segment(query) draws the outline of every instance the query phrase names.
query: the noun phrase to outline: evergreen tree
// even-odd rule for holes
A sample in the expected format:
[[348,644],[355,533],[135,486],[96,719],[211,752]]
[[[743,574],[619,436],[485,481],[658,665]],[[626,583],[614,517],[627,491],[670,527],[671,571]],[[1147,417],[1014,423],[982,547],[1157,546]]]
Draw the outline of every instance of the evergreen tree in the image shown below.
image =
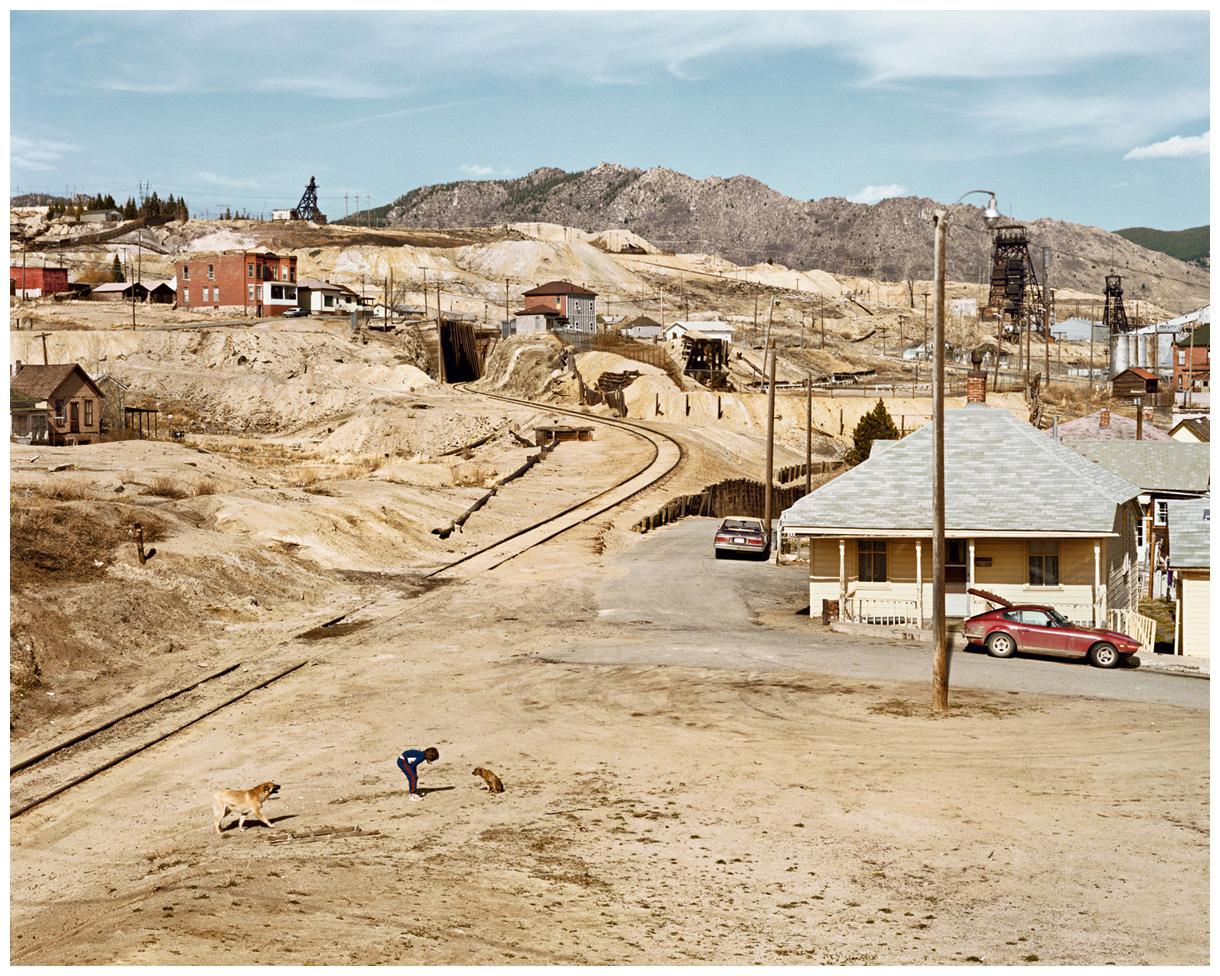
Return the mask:
[[178,201],[178,208],[177,219],[184,221],[189,220],[189,210],[186,202],[183,198]]
[[844,457],[845,463],[852,467],[869,458],[874,440],[898,440],[900,434],[882,400],[879,399],[876,406],[862,417],[853,431],[853,447]]
[[232,214],[230,208],[226,206],[226,210],[224,212],[223,219],[227,221],[232,219]]
[[114,282],[125,282],[125,277],[119,256],[116,254],[113,261],[112,268],[112,277]]
[[129,220],[135,219],[138,215],[137,207],[133,198],[129,197],[125,203],[122,209],[124,219]]

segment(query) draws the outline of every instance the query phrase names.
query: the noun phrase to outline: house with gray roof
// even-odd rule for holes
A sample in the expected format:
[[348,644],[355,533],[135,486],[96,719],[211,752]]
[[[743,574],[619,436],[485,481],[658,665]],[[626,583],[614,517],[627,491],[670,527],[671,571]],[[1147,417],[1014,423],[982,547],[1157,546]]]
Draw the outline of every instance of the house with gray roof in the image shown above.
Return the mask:
[[[1137,432],[1137,421],[1111,412],[1108,408],[1104,408],[1086,416],[1057,424],[1055,430],[1059,439],[1064,442],[1103,440],[1135,441]],[[1146,421],[1138,432],[1143,440],[1152,441],[1167,441],[1172,438],[1166,433]]]
[[1165,560],[1172,547],[1167,532],[1168,506],[1172,500],[1198,497],[1210,491],[1210,445],[1206,443],[1187,443],[1171,440],[1166,442],[1135,441],[1113,442],[1071,442],[1070,447],[1097,465],[1140,488],[1140,519],[1137,525],[1137,549],[1141,575],[1146,581],[1148,572],[1153,575],[1152,594],[1159,597],[1169,596]]
[[[945,414],[946,614],[961,618],[985,610],[986,601],[967,592],[976,587],[1017,603],[1052,605],[1077,623],[1105,622],[1108,609],[1129,609],[1137,603],[1135,531],[1139,487],[1093,463],[1004,410],[973,403]],[[897,442],[882,444],[867,460],[795,502],[780,518],[780,534],[808,541],[810,614],[816,616],[824,601],[837,602],[839,619],[920,627],[931,618],[932,428],[928,424]]]
[[1210,494],[1195,499],[1172,501],[1168,503],[1169,567],[1174,573],[1174,593],[1177,604],[1175,627],[1175,653],[1210,658],[1210,529],[1211,515]]

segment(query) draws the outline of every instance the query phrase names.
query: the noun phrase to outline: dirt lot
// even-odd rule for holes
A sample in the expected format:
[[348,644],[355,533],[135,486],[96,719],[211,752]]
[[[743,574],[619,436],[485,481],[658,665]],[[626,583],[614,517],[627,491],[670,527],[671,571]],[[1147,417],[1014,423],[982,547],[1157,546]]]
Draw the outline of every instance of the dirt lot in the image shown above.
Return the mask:
[[[240,957],[262,963],[1121,963],[1201,963],[1207,959],[1208,714],[1168,706],[959,691],[952,719],[932,722],[925,713],[926,687],[787,674],[648,667],[587,667],[544,663],[547,650],[616,633],[600,619],[595,582],[602,563],[641,541],[621,528],[634,512],[573,531],[474,582],[431,592],[395,622],[334,638],[321,661],[14,822],[12,833],[12,960],[19,963],[219,963]],[[212,834],[207,799],[213,788],[251,785],[271,776],[284,790],[268,807],[275,827]],[[442,760],[422,773],[425,802],[409,805],[393,758],[403,747],[437,744]],[[480,764],[500,773],[508,792],[489,797],[469,771]],[[316,833],[355,826],[362,835]]]

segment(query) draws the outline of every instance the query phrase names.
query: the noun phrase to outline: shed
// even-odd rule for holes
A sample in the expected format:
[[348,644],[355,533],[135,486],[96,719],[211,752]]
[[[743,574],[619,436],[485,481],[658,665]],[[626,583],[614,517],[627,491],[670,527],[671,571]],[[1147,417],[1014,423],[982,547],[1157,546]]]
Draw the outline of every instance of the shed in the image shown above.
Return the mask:
[[1150,371],[1141,367],[1129,367],[1113,377],[1111,381],[1112,394],[1116,397],[1131,398],[1146,397],[1156,394],[1158,386],[1158,377]]
[[1210,658],[1210,494],[1199,498],[1170,502],[1168,509],[1169,552],[1168,565],[1175,575],[1174,588],[1177,603],[1175,653]]
[[132,301],[134,291],[135,300],[143,302],[147,300],[149,295],[149,288],[141,282],[108,282],[101,284],[95,285],[90,292],[89,299],[95,301],[109,301],[113,302]]

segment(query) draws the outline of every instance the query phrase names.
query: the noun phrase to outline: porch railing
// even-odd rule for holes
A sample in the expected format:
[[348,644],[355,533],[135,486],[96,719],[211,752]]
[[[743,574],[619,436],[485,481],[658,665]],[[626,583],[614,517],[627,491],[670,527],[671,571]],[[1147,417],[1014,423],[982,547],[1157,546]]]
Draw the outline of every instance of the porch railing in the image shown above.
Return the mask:
[[918,605],[915,600],[904,600],[863,598],[848,598],[847,605],[848,618],[854,622],[886,626],[919,626]]
[[1089,627],[1093,626],[1093,608],[1091,604],[1055,604],[1054,608],[1071,622],[1076,625]]
[[1107,616],[1107,626],[1111,629],[1127,635],[1139,641],[1141,652],[1152,653],[1154,649],[1156,632],[1156,621],[1133,610],[1127,609],[1110,609]]

